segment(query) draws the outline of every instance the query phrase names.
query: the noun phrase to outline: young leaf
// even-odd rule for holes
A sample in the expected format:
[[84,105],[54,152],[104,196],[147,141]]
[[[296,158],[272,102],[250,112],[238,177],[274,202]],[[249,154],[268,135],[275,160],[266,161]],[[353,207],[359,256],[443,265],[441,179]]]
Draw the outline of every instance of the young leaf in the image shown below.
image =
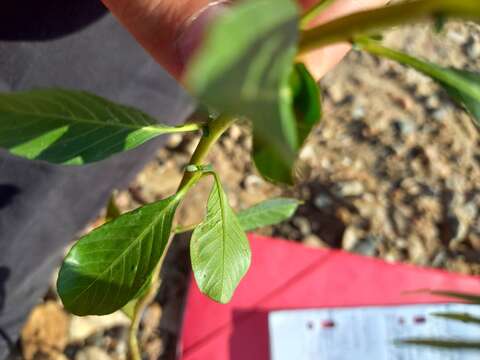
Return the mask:
[[[292,169],[298,149],[298,141],[291,96],[288,83],[294,60],[298,38],[298,6],[293,0],[247,0],[234,7],[212,26],[203,46],[188,68],[187,83],[199,99],[220,112],[236,116],[244,116],[252,121],[255,147],[254,159],[262,175],[271,180],[287,183],[292,183]],[[271,168],[268,161],[271,154],[275,154],[276,166]]]
[[179,202],[179,196],[174,196],[164,200],[148,205],[123,215],[91,232],[76,243],[66,257],[61,267],[57,283],[58,292],[66,309],[77,315],[102,315],[111,313],[123,307],[142,290],[161,257],[170,237],[173,218]]
[[439,291],[427,291],[432,295],[445,297],[449,297],[455,299],[464,301],[468,303],[476,304],[480,304],[480,295],[464,293],[455,292],[451,291],[445,291],[441,290]]
[[279,223],[291,217],[297,209],[300,203],[298,200],[285,198],[278,198],[264,201],[240,212],[237,215],[240,225],[244,231],[249,231],[254,229]]
[[433,313],[432,316],[433,316],[450,320],[459,321],[466,323],[479,324],[480,324],[480,318],[478,317],[473,316],[467,313]]
[[[290,76],[289,89],[284,94],[286,100],[289,93],[288,105],[293,103],[293,108],[295,115],[295,126],[297,137],[297,145],[301,147],[315,125],[321,120],[322,114],[322,109],[320,101],[321,97],[319,88],[315,80],[303,63],[296,63]],[[282,164],[283,160],[281,155],[274,148],[262,146],[258,143],[254,142],[254,149],[253,154],[256,166],[260,173],[268,180],[274,182],[280,179],[286,179],[292,177],[292,169],[283,167]]]
[[444,69],[449,72],[451,77],[457,77],[465,82],[464,84],[459,84],[459,86],[455,86],[452,82],[439,80],[449,95],[456,101],[464,106],[474,119],[476,126],[480,128],[480,74],[463,70],[449,69]]
[[133,320],[135,315],[135,310],[137,303],[138,299],[134,299],[130,301],[129,302],[121,308],[122,312],[131,320]]
[[480,127],[480,74],[472,72],[450,68],[444,68],[434,64],[419,59],[398,51],[383,46],[371,39],[361,37],[356,43],[360,48],[376,55],[382,56],[413,68],[437,81],[447,92],[450,96],[467,110],[472,116],[477,127]]
[[322,117],[321,95],[319,87],[317,83],[306,67],[303,63],[296,63],[291,76],[290,84],[293,95],[294,109],[296,117],[296,123],[298,138],[298,142],[299,146],[302,146],[313,128],[315,126],[319,123]]
[[206,219],[193,231],[190,247],[190,254],[194,275],[201,292],[218,302],[223,303],[229,302],[236,288],[250,266],[251,256],[248,240],[235,214],[229,205],[227,197],[216,174],[215,181],[208,201]]
[[169,127],[159,124],[151,117],[136,109],[116,104],[100,97],[85,92],[53,89],[0,94],[0,147],[6,148],[13,154],[31,159],[42,160],[58,164],[79,165],[104,159],[116,153],[134,148],[157,136],[168,133],[198,129],[197,125],[187,125],[183,127]]
[[480,342],[469,341],[455,340],[446,339],[428,338],[412,338],[410,339],[401,340],[396,342],[399,345],[413,345],[420,346],[437,348],[442,349],[472,349],[480,350]]

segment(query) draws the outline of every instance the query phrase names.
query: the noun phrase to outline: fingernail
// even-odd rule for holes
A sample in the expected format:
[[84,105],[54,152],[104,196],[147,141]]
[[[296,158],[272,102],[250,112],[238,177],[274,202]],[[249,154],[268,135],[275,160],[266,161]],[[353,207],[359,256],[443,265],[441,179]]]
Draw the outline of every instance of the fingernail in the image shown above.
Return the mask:
[[190,18],[186,23],[176,41],[177,52],[179,61],[183,67],[186,65],[191,57],[198,48],[202,41],[205,33],[205,30],[212,21],[223,14],[227,12],[231,1],[225,0],[211,2],[209,5],[202,9]]

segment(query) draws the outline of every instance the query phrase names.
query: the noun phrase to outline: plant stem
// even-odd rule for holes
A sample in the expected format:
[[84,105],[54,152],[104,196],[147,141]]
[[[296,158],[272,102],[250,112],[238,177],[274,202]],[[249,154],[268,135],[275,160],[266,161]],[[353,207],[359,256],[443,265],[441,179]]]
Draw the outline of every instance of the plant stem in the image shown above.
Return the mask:
[[[192,156],[190,160],[190,164],[195,165],[201,165],[211,148],[225,131],[228,129],[235,119],[231,116],[227,115],[221,115],[217,118],[212,120],[208,123],[208,133],[203,136],[197,146],[195,151]],[[180,190],[194,175],[194,172],[185,172],[179,187]]]
[[437,17],[452,17],[468,19],[480,19],[480,0],[418,0],[416,1],[398,4],[376,9],[358,12],[350,15],[339,18],[311,29],[302,31],[299,46],[299,54],[303,54],[320,47],[346,41],[351,42],[355,36],[371,34],[392,26],[415,22]]
[[129,332],[129,339],[128,337],[129,344],[130,356],[132,360],[142,360],[142,358],[137,336],[142,316],[146,308],[153,300],[155,296],[160,285],[159,274],[160,276],[160,270],[164,260],[164,258],[170,244],[170,241],[166,247],[162,256],[157,266],[152,275],[151,284],[149,288],[145,294],[139,299],[135,305],[132,321],[130,325]]
[[302,16],[300,21],[300,25],[301,29],[303,29],[307,28],[310,23],[322,12],[334,2],[336,0],[319,0],[318,2],[305,12]]
[[[160,286],[161,282],[160,273],[167,253],[172,243],[173,237],[170,237],[160,260],[152,275],[151,284],[146,293],[137,301],[129,331],[129,341],[130,355],[132,360],[140,360],[142,359],[137,337],[142,315],[147,307],[153,300]],[[201,165],[211,148],[232,123],[235,119],[230,116],[221,116],[209,122],[207,134],[202,137],[191,158],[190,164],[197,165]],[[204,174],[200,172],[185,172],[180,185],[177,191],[177,196],[182,197]]]
[[185,124],[173,127],[168,133],[188,132],[196,131],[201,129],[202,128],[202,124],[196,123],[187,123]]

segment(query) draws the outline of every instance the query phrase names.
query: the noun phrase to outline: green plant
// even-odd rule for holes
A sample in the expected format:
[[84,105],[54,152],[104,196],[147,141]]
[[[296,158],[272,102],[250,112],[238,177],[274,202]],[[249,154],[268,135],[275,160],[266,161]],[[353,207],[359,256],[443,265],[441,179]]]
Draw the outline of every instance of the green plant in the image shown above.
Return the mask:
[[141,111],[113,103],[94,95],[76,91],[50,89],[0,95],[0,145],[15,155],[67,165],[83,165],[134,148],[158,135],[195,131],[201,132],[200,140],[176,193],[165,199],[117,217],[80,239],[66,256],[58,277],[58,291],[66,308],[77,315],[107,314],[127,306],[125,311],[132,316],[131,349],[133,358],[140,358],[135,336],[141,313],[157,289],[160,269],[173,233],[185,230],[173,225],[175,211],[188,192],[203,177],[212,175],[214,182],[208,203],[205,220],[193,229],[191,244],[191,256],[194,275],[201,291],[216,301],[224,303],[228,301],[250,265],[250,251],[245,231],[278,222],[291,216],[298,205],[297,201],[289,199],[271,200],[237,214],[230,208],[218,174],[204,161],[209,150],[235,120],[249,119],[253,130],[253,147],[252,158],[260,174],[269,181],[280,184],[292,184],[294,180],[294,165],[299,151],[312,129],[321,119],[320,91],[315,81],[301,61],[301,55],[321,47],[340,42],[350,42],[358,49],[391,59],[413,68],[433,78],[461,105],[470,112],[476,124],[480,126],[480,75],[462,70],[443,68],[381,45],[372,36],[391,26],[429,20],[433,20],[440,24],[450,17],[471,20],[480,20],[480,2],[476,0],[416,0],[353,14],[306,30],[311,18],[330,5],[331,0],[322,0],[302,17],[294,0],[248,0],[242,2],[213,24],[202,47],[189,66],[186,79],[191,92],[207,110],[208,116],[196,115],[185,124],[177,127],[163,126]]
[[[458,337],[454,339],[446,337],[441,338],[409,338],[396,341],[398,345],[404,345],[427,347],[448,350],[480,350],[480,339],[476,341],[462,339]],[[432,291],[428,290],[420,292],[426,292],[436,296],[440,296],[450,298],[473,305],[480,305],[480,295],[461,293],[449,291]],[[480,325],[480,318],[467,313],[448,312],[439,312],[431,314],[432,316],[445,319],[449,321],[457,321],[474,325]]]

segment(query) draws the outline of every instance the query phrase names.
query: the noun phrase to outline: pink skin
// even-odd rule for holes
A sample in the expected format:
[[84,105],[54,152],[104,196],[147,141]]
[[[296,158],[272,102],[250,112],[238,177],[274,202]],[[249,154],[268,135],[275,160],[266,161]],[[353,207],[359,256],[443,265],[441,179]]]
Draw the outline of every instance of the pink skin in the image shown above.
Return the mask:
[[[350,49],[349,44],[336,44],[309,53],[303,57],[303,61],[305,62],[315,78],[319,79],[323,76],[340,62]],[[332,20],[339,17],[344,16],[357,11],[381,6],[386,4],[389,0],[338,0],[328,8],[328,9],[312,22],[311,26],[321,24]],[[301,0],[302,5],[308,7],[308,5],[314,4],[318,0]]]
[[[175,77],[181,81],[184,65],[188,59],[179,59],[178,39],[188,32],[188,26],[190,19],[200,12],[212,1],[208,0],[101,0],[149,53]],[[340,61],[351,48],[347,44],[337,44],[310,53],[302,58],[316,78],[320,78]],[[387,0],[337,0],[330,8],[313,21],[312,25],[320,24],[346,14],[363,9],[379,6],[385,4]],[[298,0],[303,8],[307,8],[319,0]],[[182,54],[191,54],[191,51],[181,51]]]

